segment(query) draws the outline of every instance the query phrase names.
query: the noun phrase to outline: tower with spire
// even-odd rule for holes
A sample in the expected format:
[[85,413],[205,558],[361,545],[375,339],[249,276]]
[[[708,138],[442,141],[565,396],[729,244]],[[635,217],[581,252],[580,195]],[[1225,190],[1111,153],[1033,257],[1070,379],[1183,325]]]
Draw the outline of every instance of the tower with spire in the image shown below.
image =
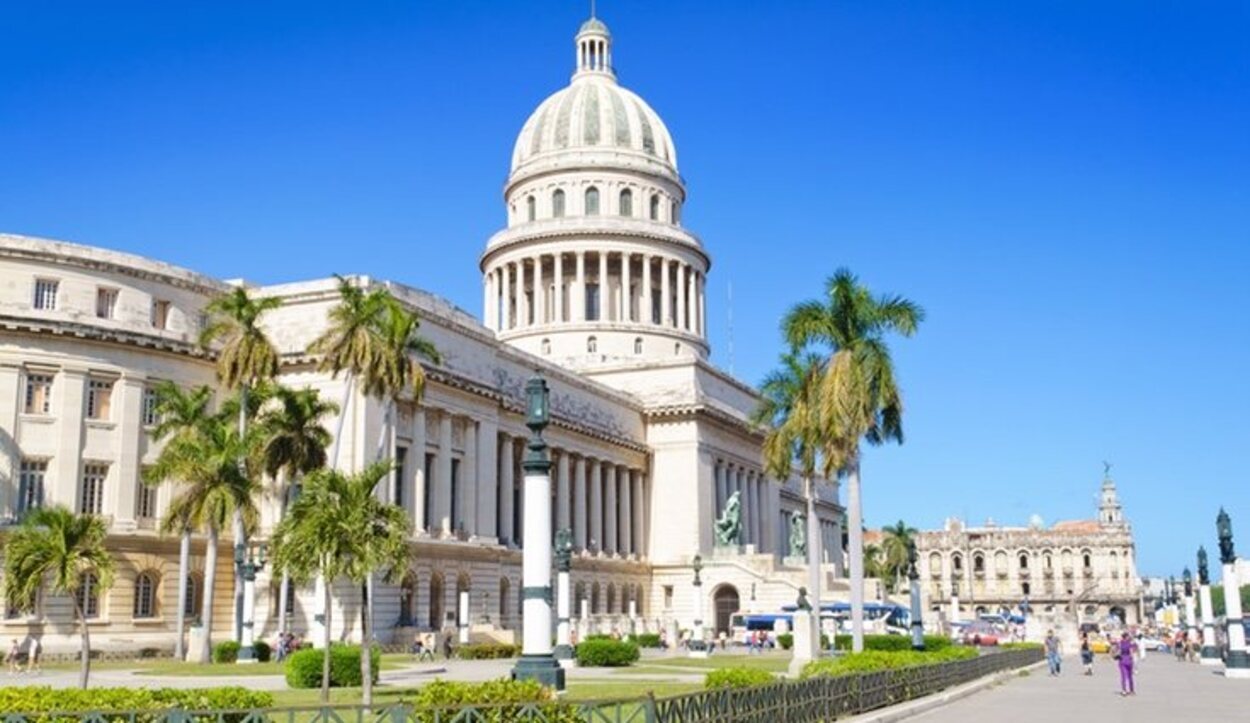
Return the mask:
[[1099,508],[1099,524],[1108,527],[1120,527],[1125,525],[1122,507],[1118,499],[1116,485],[1110,473],[1111,465],[1104,462],[1104,477],[1101,488]]

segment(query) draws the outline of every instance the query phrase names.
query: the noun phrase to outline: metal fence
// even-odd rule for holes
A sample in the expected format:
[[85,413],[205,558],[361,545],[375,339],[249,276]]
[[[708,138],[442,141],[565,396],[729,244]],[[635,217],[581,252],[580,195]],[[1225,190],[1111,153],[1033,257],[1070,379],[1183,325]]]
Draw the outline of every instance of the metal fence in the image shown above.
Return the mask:
[[597,702],[550,702],[414,708],[410,705],[346,706],[315,706],[274,709],[193,711],[187,710],[25,714],[0,712],[0,723],[822,723],[929,695],[998,672],[1025,667],[1044,659],[1040,648],[991,653],[972,659],[879,672],[783,681],[750,688],[724,688],[662,698],[647,697]]

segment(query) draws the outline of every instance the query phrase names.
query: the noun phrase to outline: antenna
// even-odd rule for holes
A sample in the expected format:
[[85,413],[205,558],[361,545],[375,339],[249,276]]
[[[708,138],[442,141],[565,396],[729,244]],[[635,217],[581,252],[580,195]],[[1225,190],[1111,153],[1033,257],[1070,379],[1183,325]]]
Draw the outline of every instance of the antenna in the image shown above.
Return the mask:
[[596,4],[595,0],[590,0],[590,14],[591,18],[596,18]]
[[734,347],[733,324],[733,312],[732,281],[728,281],[727,302],[727,318],[728,348],[729,372],[731,376],[734,374]]

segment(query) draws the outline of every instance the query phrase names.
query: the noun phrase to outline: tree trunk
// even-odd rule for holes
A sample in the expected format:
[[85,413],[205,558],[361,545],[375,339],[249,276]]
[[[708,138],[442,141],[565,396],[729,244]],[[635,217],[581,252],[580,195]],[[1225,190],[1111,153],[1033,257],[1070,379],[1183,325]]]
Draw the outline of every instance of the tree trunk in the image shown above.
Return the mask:
[[336,427],[330,458],[330,469],[338,469],[340,451],[345,423],[353,397],[352,393],[354,385],[354,375],[349,372],[346,376],[342,403],[340,407],[340,412]]
[[369,707],[372,703],[372,694],[371,635],[372,628],[371,621],[371,609],[372,605],[370,585],[366,584],[362,588],[362,595],[364,596],[361,655],[362,690],[362,704]]
[[847,471],[847,496],[849,552],[850,562],[850,597],[852,632],[852,652],[861,652],[863,648],[864,563],[863,556],[863,531],[859,463],[858,454],[851,458]]
[[331,582],[327,581],[323,586],[324,613],[323,618],[323,660],[321,694],[320,700],[324,704],[328,704],[329,700],[331,661],[330,657],[331,637],[331,609],[332,603]]
[[[281,575],[278,605],[278,630],[280,638],[286,635],[288,622],[287,618],[289,577],[289,572],[285,569],[281,569]],[[291,484],[282,487],[283,491],[279,523],[286,517],[288,507],[291,501],[290,497],[298,482],[297,476]]]
[[[84,690],[88,688],[90,669],[90,638],[88,625],[77,594],[73,594],[75,614],[80,624],[82,644],[80,653],[81,657],[79,683],[79,687]],[[35,655],[34,646],[32,646],[31,655]]]
[[[233,572],[233,621],[232,640],[241,643],[242,637],[244,594],[241,567],[235,562],[232,566]],[[245,384],[240,386],[240,406],[238,424],[241,444],[246,434],[249,391],[249,386]],[[232,524],[233,530],[233,548],[237,550],[241,546],[246,544],[242,510],[236,506],[234,511]],[[240,458],[239,463],[240,467],[246,473],[245,464],[247,460]]]
[[176,619],[175,657],[180,663],[186,660],[185,637],[185,617],[187,581],[189,574],[189,560],[191,540],[191,530],[187,526],[183,531],[180,542],[179,559],[178,589]]
[[821,609],[820,536],[816,513],[816,494],[814,481],[810,476],[803,479],[806,499],[808,568],[809,599],[813,607],[812,636],[813,644],[818,651],[821,631]]
[[212,628],[213,603],[219,539],[219,533],[215,525],[210,525],[208,531],[208,538],[206,544],[204,582],[201,616],[201,623],[203,630],[199,660],[203,664],[211,663],[212,644],[211,640]]

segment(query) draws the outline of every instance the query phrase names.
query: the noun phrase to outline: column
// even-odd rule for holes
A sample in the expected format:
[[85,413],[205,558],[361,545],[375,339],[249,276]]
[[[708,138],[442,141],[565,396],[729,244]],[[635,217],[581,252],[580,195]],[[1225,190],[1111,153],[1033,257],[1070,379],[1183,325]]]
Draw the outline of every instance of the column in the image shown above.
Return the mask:
[[672,303],[670,291],[670,273],[669,269],[670,263],[668,259],[661,257],[660,260],[661,284],[661,324],[664,326],[672,326]]
[[718,459],[714,461],[715,500],[713,511],[713,517],[718,519],[723,511],[726,497],[725,488],[724,472],[721,460]]
[[634,469],[631,473],[631,484],[632,488],[631,499],[631,522],[633,527],[631,536],[634,553],[640,558],[644,555],[643,544],[643,527],[645,516],[643,503],[642,482],[642,472]]
[[580,551],[585,550],[587,545],[587,515],[586,462],[585,458],[580,456],[575,460],[573,486],[573,527],[575,548]]
[[697,277],[697,286],[696,290],[697,306],[697,319],[698,321],[696,331],[700,336],[706,336],[705,299],[705,291],[706,279],[703,273],[699,273]]
[[649,324],[653,323],[652,311],[653,305],[652,297],[653,299],[651,276],[651,266],[652,258],[650,255],[644,254],[642,258],[642,290],[639,313],[639,320],[643,323]]
[[502,291],[501,294],[501,308],[500,312],[502,317],[499,327],[500,332],[512,329],[513,313],[510,263],[505,263],[500,266],[499,271],[501,278]]
[[[57,410],[58,420],[55,427],[57,437],[56,454],[49,465],[44,491],[46,505],[63,505],[71,510],[80,511],[79,489],[81,481],[81,455],[84,424],[79,421],[84,416],[87,376],[85,370],[63,369],[56,376],[53,383],[52,408]],[[230,595],[228,586],[222,595]]]
[[555,531],[571,527],[571,517],[570,513],[571,503],[569,471],[570,473],[569,456],[567,452],[561,451],[555,467],[556,477],[556,520]]
[[[24,408],[24,392],[18,367],[14,364],[0,364],[0,428],[16,430],[19,410]],[[21,454],[15,445],[7,444],[0,447],[0,478],[11,479],[11,484],[0,484],[0,519],[12,517],[17,514]]]
[[618,473],[620,491],[619,517],[618,526],[619,548],[621,555],[627,557],[633,553],[632,534],[632,471],[626,468],[621,468]]
[[116,481],[105,489],[103,511],[113,513],[115,527],[133,529],[136,510],[137,487],[143,483],[140,478],[140,439],[143,434],[141,420],[145,378],[125,376],[114,383],[114,413],[120,420],[117,425],[121,450],[117,460],[117,471],[109,476]]
[[514,438],[507,434],[503,434],[500,441],[498,459],[498,472],[499,486],[498,490],[499,528],[499,535],[504,546],[511,546],[514,540],[514,480],[513,476],[514,464]]
[[591,460],[590,465],[590,478],[589,533],[590,539],[587,544],[597,552],[604,550],[602,519],[603,504],[602,465],[598,460]]
[[676,325],[679,330],[684,330],[688,327],[686,314],[687,308],[686,300],[687,292],[687,266],[683,263],[678,263],[676,271],[676,291],[677,299],[676,304],[677,308],[676,313]]
[[534,291],[533,295],[535,311],[534,312],[534,321],[535,325],[542,325],[547,322],[546,311],[546,301],[545,286],[543,281],[542,254],[533,258],[534,266]]
[[497,539],[499,535],[497,524],[498,479],[498,441],[497,422],[492,419],[486,419],[479,422],[477,431],[476,464],[476,533],[483,538]]
[[586,300],[585,287],[585,251],[578,251],[576,254],[576,279],[574,289],[574,296],[572,300],[571,307],[572,316],[574,321],[584,321],[586,317],[586,311],[585,304]]
[[460,512],[459,516],[468,534],[474,536],[478,535],[477,518],[477,424],[475,420],[466,419],[463,441],[463,455],[460,467],[459,494]]
[[563,253],[557,252],[553,258],[554,288],[554,298],[553,321],[559,323],[564,322],[564,295],[563,284],[564,280],[563,267]]
[[750,526],[753,515],[749,498],[749,492],[746,480],[745,468],[737,467],[735,472],[737,488],[740,493],[742,515],[741,519],[742,541],[743,545],[751,543],[750,534]]
[[517,270],[516,289],[518,313],[517,328],[524,328],[531,325],[530,319],[529,300],[526,295],[526,279],[527,275],[526,270],[525,259],[517,260]]
[[640,471],[638,492],[635,496],[635,504],[641,515],[640,526],[639,524],[640,534],[638,540],[639,554],[643,556],[649,555],[650,549],[649,543],[651,528],[651,520],[650,511],[653,493],[648,484],[645,471]]
[[633,317],[632,306],[631,277],[630,261],[632,256],[627,252],[621,253],[621,298],[622,312],[619,317],[621,321],[632,321]]
[[426,446],[426,428],[425,409],[418,406],[413,416],[413,427],[412,432],[413,446],[409,453],[415,472],[413,495],[413,529],[418,532],[425,532],[425,490],[428,483],[425,472]]
[[452,534],[451,485],[452,435],[452,416],[444,411],[440,415],[439,440],[439,446],[437,462],[435,507],[436,513],[433,521],[443,537]]
[[493,281],[493,271],[486,273],[483,279],[483,323],[488,328],[493,328],[492,315],[492,303],[493,297],[492,293]]
[[619,550],[617,535],[617,514],[618,510],[617,497],[617,467],[610,463],[605,463],[603,484],[606,492],[606,501],[604,509],[604,525],[605,529],[603,551],[609,554],[616,554]]
[[605,251],[599,251],[598,296],[598,302],[599,320],[605,321],[610,319],[610,309],[611,309],[608,278],[608,253]]

